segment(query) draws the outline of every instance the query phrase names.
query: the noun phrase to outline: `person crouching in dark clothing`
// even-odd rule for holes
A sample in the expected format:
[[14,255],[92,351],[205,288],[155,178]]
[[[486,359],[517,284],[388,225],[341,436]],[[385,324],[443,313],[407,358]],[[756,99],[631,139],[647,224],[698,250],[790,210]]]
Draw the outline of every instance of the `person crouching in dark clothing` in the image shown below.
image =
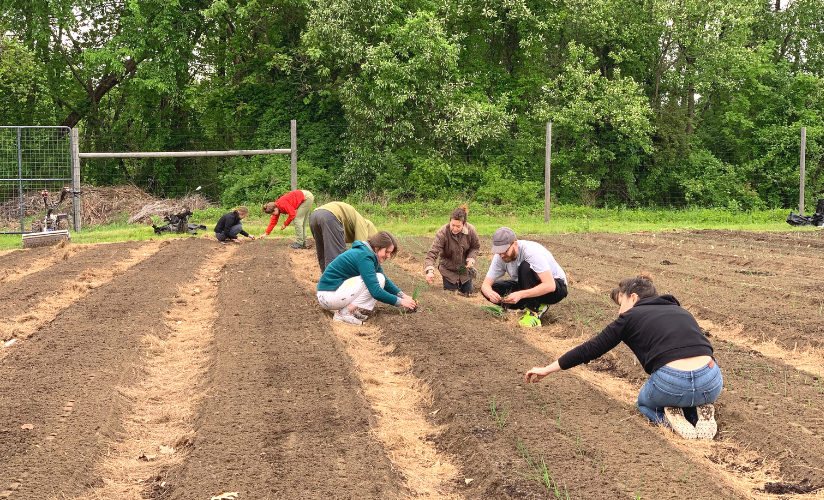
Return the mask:
[[640,391],[637,400],[639,411],[652,422],[668,426],[679,435],[688,439],[712,439],[717,431],[714,403],[723,389],[723,376],[713,356],[713,347],[702,331],[694,317],[671,295],[659,295],[648,276],[642,274],[637,277],[623,280],[611,294],[612,300],[619,305],[618,317],[598,335],[561,356],[557,361],[544,367],[533,367],[525,376],[526,382],[536,382],[551,373],[569,369],[600,357],[622,342],[630,348],[650,377]]
[[245,218],[248,214],[248,208],[245,206],[241,206],[231,212],[228,212],[221,217],[214,229],[215,235],[218,241],[225,243],[227,240],[241,242],[244,240],[239,235],[254,239],[256,238],[243,230],[241,220]]

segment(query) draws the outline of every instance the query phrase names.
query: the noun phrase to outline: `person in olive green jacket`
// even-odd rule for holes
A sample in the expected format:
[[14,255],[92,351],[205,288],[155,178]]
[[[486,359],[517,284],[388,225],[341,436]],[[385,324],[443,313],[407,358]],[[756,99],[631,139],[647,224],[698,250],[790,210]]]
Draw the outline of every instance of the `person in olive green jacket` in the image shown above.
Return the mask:
[[317,208],[309,217],[309,226],[313,236],[319,265],[321,272],[325,271],[326,267],[339,255],[346,251],[346,244],[350,244],[356,241],[364,241],[378,232],[376,228],[372,222],[363,218],[351,205],[341,202],[331,202]]

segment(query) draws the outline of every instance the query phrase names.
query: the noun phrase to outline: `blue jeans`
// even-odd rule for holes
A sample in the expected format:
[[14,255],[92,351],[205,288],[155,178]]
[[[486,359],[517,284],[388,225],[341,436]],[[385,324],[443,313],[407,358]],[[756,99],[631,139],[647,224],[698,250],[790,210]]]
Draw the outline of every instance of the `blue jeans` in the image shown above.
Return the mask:
[[215,233],[215,237],[220,241],[224,241],[228,239],[232,240],[236,240],[238,236],[242,230],[242,224],[239,223],[233,226],[226,232]]
[[649,379],[639,392],[638,399],[639,411],[654,423],[662,423],[664,416],[664,407],[680,407],[684,409],[685,418],[694,426],[698,420],[696,407],[708,403],[713,403],[722,392],[723,380],[719,366],[715,363],[709,363],[714,365],[711,369],[708,365],[693,371],[684,371],[664,366],[653,372]]

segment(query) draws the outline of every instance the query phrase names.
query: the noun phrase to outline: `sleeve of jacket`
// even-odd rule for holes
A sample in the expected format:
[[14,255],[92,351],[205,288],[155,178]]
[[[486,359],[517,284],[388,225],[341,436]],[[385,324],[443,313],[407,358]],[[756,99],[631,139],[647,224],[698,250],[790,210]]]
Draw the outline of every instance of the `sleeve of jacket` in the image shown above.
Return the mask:
[[390,288],[396,288],[387,277],[385,285],[387,289],[381,288],[376,272],[382,272],[380,265],[377,271],[375,270],[374,263],[371,259],[361,259],[357,265],[358,270],[371,296],[380,301],[392,305],[399,305],[400,298],[386,290]]
[[276,226],[278,222],[279,218],[279,214],[272,214],[270,221],[266,229],[265,234],[268,235],[271,233]]
[[445,234],[444,227],[441,227],[437,232],[434,240],[430,247],[430,248],[425,257],[425,272],[430,268],[435,269],[436,262],[442,251],[445,241]]
[[479,236],[473,225],[469,231],[470,241],[470,248],[466,258],[475,261],[479,253],[480,247],[480,241]]
[[558,359],[559,365],[563,370],[571,368],[580,364],[587,363],[603,355],[618,345],[622,339],[622,333],[627,322],[626,316],[622,314],[605,328],[595,337],[583,343],[564,354]]

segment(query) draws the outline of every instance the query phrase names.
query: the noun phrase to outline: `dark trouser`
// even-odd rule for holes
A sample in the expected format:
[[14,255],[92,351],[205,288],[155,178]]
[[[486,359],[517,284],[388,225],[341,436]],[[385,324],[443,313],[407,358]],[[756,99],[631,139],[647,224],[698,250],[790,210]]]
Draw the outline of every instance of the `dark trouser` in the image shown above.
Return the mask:
[[[518,271],[518,279],[502,280],[495,281],[492,285],[492,289],[502,297],[512,292],[517,291],[531,289],[542,283],[539,276],[533,271],[528,263],[525,261],[520,264]],[[520,300],[514,304],[507,304],[507,307],[513,309],[522,309],[527,308],[533,311],[538,311],[541,304],[551,305],[559,302],[566,297],[568,293],[566,284],[560,279],[555,279],[556,288],[554,291],[541,296],[527,298]]]
[[461,293],[468,294],[472,293],[473,289],[473,280],[469,280],[463,283],[453,283],[449,282],[446,278],[443,278],[443,286],[445,290],[451,290],[449,291],[459,290]]
[[220,241],[225,241],[226,239],[235,240],[243,229],[242,224],[238,224],[233,226],[227,231],[223,232],[215,232],[215,237]]
[[343,253],[346,249],[344,230],[342,224],[335,216],[332,212],[324,209],[317,209],[309,216],[309,226],[315,241],[315,246],[319,265],[321,272],[339,255]]

